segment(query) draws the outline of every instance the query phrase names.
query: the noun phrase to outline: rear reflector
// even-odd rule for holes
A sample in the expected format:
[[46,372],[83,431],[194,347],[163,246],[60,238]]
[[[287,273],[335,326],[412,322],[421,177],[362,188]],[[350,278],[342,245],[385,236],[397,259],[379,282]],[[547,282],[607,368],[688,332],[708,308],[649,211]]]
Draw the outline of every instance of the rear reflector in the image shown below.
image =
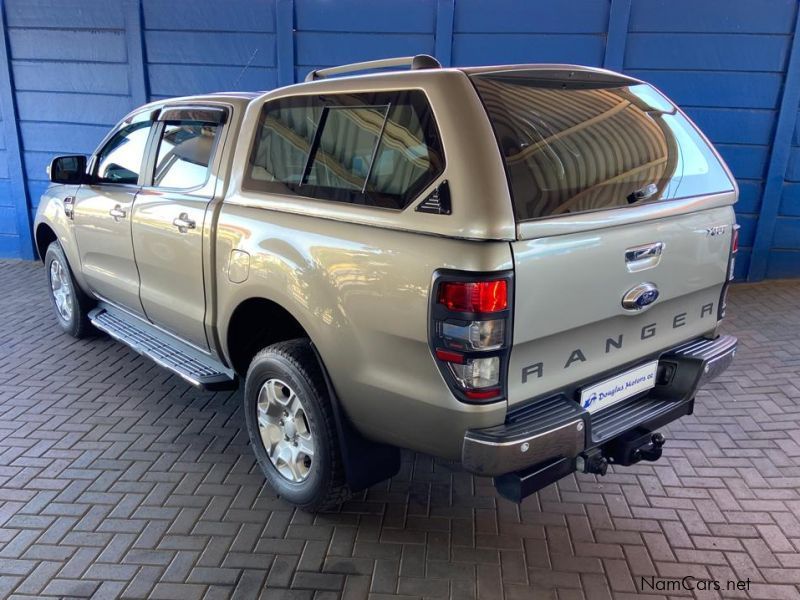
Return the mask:
[[738,225],[734,225],[732,236],[731,254],[735,254],[738,250],[739,244],[739,229],[740,229]]
[[448,362],[456,363],[460,364],[464,362],[464,356],[460,353],[447,350],[443,349],[436,349],[436,357],[441,360]]
[[473,400],[484,400],[488,399],[493,398],[500,395],[502,391],[500,387],[481,390],[466,390],[465,395],[469,398]]
[[508,308],[508,295],[507,280],[497,280],[474,282],[451,281],[445,282],[440,286],[438,302],[446,307],[449,311],[476,313],[489,313],[502,311]]

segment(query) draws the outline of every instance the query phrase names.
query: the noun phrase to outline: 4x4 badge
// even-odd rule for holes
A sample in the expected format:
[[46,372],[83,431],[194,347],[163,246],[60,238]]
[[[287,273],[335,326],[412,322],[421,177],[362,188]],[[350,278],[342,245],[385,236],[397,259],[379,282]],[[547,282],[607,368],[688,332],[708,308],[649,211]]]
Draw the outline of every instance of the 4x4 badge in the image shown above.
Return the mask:
[[622,302],[622,306],[627,310],[634,311],[638,311],[642,310],[656,301],[659,296],[659,291],[657,287],[654,283],[644,282],[632,288],[623,295]]

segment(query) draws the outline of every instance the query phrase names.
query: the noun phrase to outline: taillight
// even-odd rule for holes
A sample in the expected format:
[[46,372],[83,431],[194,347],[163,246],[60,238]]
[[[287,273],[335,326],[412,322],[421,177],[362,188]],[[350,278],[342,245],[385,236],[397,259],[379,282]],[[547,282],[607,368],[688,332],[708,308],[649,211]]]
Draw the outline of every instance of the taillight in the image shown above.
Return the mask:
[[731,244],[728,267],[728,275],[727,280],[731,282],[734,278],[735,260],[739,245],[739,234],[740,226],[734,223],[731,240]]
[[434,356],[443,376],[456,397],[465,402],[490,402],[505,398],[506,375],[511,334],[511,307],[512,275],[508,273],[486,275],[458,272],[438,272],[434,279],[431,305],[430,342]]
[[730,282],[734,280],[735,263],[736,255],[738,251],[739,243],[739,236],[740,226],[734,223],[731,238],[731,242],[727,270],[727,278],[722,288],[718,308],[718,321],[725,317],[727,308],[727,300]]
[[506,280],[493,280],[491,281],[469,282],[454,281],[442,283],[439,289],[438,301],[452,311],[478,313],[490,313],[505,310],[508,306],[508,286]]

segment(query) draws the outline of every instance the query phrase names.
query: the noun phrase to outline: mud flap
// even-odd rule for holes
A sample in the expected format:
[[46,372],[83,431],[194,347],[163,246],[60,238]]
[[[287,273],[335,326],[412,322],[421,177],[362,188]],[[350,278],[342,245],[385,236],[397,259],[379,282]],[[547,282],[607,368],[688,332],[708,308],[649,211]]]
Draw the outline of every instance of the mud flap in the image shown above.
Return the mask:
[[327,388],[333,410],[335,423],[348,486],[352,492],[358,492],[396,475],[400,471],[401,453],[397,447],[368,440],[353,426],[341,405],[319,351],[312,342],[312,347],[319,363]]

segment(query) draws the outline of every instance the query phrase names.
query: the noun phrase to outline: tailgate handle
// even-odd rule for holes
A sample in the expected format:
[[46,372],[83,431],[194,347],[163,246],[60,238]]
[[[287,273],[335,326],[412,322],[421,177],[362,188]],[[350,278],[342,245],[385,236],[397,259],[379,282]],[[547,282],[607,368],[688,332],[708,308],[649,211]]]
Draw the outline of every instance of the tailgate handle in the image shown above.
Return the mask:
[[656,242],[630,248],[625,251],[625,260],[629,271],[634,272],[654,267],[659,263],[664,247],[664,242]]

